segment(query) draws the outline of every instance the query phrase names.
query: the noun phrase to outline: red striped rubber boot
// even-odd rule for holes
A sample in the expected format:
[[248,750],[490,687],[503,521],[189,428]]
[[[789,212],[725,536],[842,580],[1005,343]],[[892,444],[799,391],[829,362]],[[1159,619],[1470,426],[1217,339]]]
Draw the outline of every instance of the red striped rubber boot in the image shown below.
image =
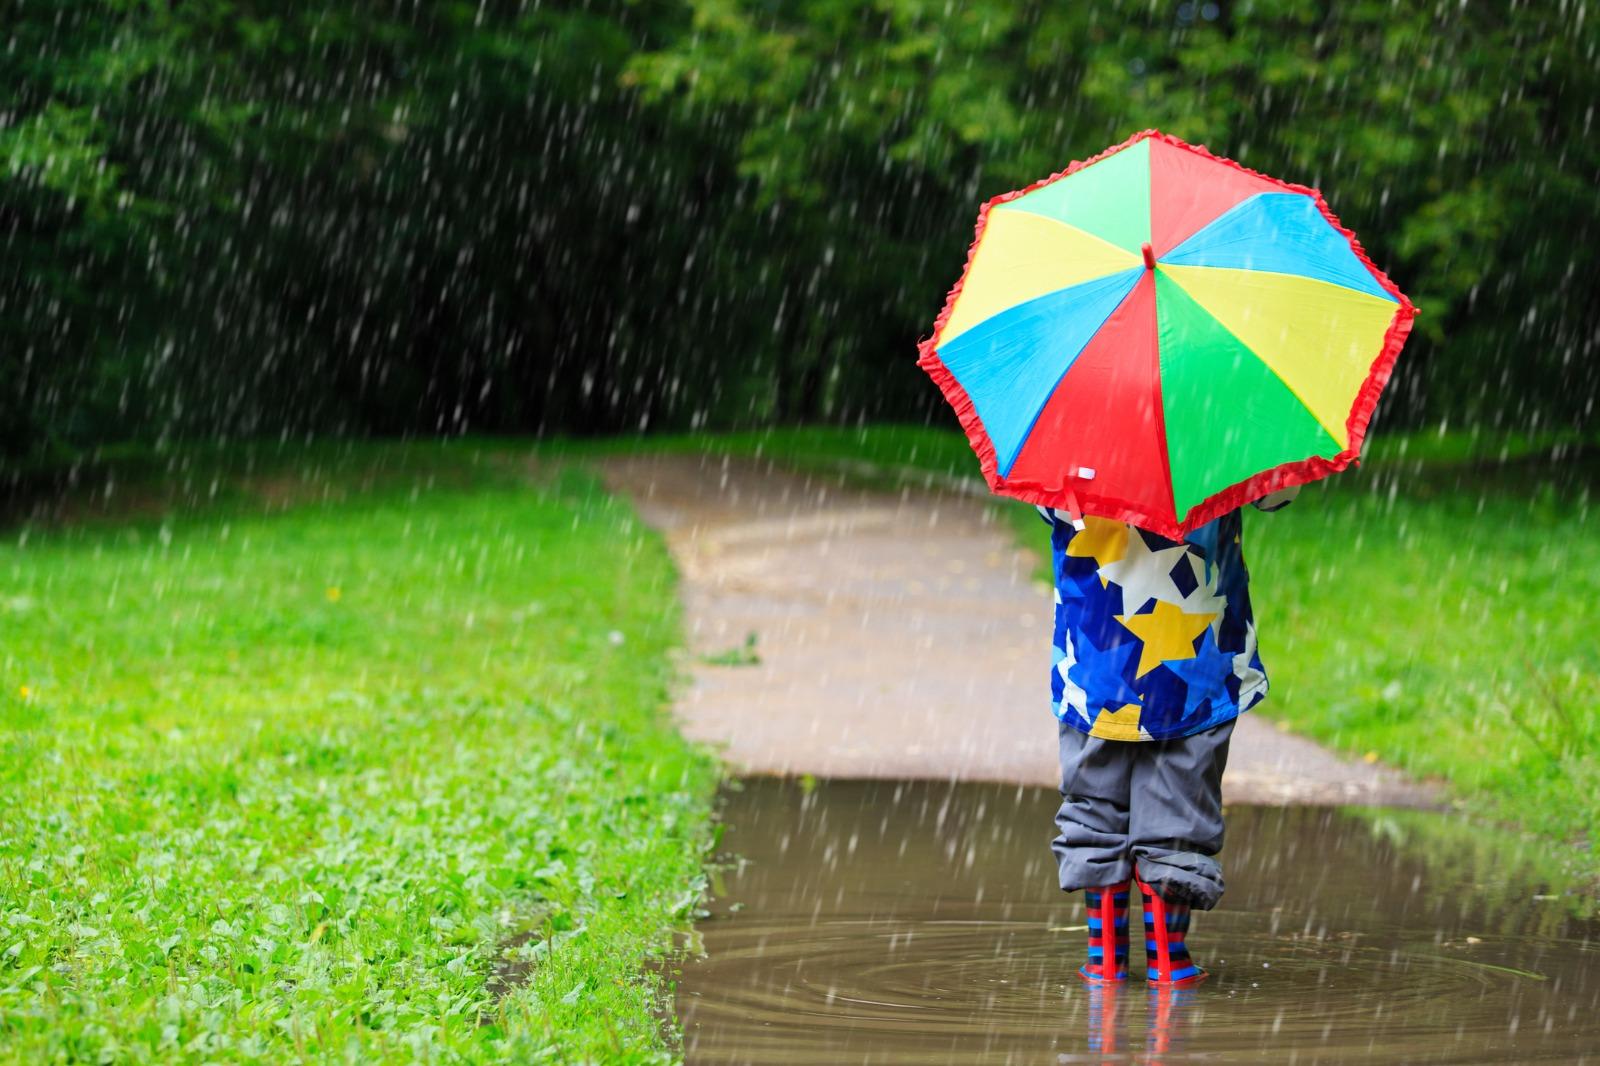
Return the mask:
[[1147,963],[1147,983],[1153,987],[1181,988],[1196,984],[1208,977],[1208,972],[1194,963],[1187,948],[1186,939],[1190,918],[1189,904],[1168,902],[1153,888],[1135,875],[1135,880],[1142,895]]
[[1131,885],[1126,881],[1119,884],[1085,890],[1088,925],[1088,961],[1078,972],[1084,980],[1094,984],[1121,982],[1127,979],[1129,942],[1127,912]]

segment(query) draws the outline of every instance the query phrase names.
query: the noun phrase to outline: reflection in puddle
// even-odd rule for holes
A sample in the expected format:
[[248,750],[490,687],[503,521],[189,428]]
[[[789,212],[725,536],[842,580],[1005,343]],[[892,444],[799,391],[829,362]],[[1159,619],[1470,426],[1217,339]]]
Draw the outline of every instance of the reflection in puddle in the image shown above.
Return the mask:
[[710,917],[699,925],[706,955],[683,963],[677,998],[688,1062],[828,1063],[1293,1061],[1299,1063],[1600,1061],[1600,923],[1571,918],[1538,885],[1446,883],[1370,823],[1327,809],[1233,808],[1223,855],[1229,890],[1217,912],[1196,913],[1190,943],[1213,977],[1193,990],[1148,992],[1137,950],[1129,984],[1100,995],[1074,976],[1084,952],[1082,896],[1057,890],[1048,846],[1057,796],[1048,790],[967,784],[828,781],[808,794],[794,782],[757,778],[726,795],[724,849],[737,860],[719,877]]

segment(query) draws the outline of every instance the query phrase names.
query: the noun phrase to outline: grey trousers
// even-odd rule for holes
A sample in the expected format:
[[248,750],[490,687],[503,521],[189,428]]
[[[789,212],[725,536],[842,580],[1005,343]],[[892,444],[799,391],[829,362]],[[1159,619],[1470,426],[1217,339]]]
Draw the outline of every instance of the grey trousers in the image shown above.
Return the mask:
[[1221,869],[1214,857],[1223,846],[1224,830],[1221,808],[1221,783],[1234,721],[1230,720],[1210,730],[1172,740],[1135,742],[1092,738],[1064,722],[1060,724],[1061,804],[1055,819],[1060,834],[1052,841],[1063,891],[1119,884],[1129,879],[1136,862],[1139,877],[1170,901],[1187,903],[1200,911],[1213,908],[1225,890]]

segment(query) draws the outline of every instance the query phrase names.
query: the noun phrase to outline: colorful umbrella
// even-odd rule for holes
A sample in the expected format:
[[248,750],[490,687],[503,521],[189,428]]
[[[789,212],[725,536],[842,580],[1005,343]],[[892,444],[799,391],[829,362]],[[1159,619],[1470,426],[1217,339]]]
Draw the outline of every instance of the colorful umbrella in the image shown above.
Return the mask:
[[1082,163],[983,205],[965,271],[920,350],[920,362],[956,410],[994,493],[1125,521],[1173,539],[1269,491],[1323,477],[1356,462],[1371,413],[1412,324],[1415,308],[1339,223],[1316,190],[1267,177],[1153,129]]

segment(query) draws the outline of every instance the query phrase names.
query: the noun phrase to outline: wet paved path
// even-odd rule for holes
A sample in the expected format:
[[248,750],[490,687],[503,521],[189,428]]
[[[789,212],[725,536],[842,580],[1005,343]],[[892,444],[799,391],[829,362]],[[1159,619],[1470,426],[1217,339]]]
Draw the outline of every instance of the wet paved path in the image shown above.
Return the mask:
[[[612,457],[599,465],[607,485],[630,496],[643,518],[663,531],[682,573],[694,680],[677,707],[682,728],[689,737],[725,746],[725,757],[743,772],[842,778],[911,778],[1056,785],[1056,725],[1048,706],[1050,591],[1032,578],[1038,557],[1017,547],[1011,530],[980,500],[952,494],[866,492],[774,468],[767,462],[696,456]],[[1229,802],[1427,805],[1435,794],[1389,770],[1338,758],[1308,740],[1280,732],[1263,715],[1245,714],[1234,734],[1224,791]],[[722,666],[704,660],[740,650],[753,631],[759,664]],[[1264,655],[1271,669],[1271,636],[1266,634]]]

